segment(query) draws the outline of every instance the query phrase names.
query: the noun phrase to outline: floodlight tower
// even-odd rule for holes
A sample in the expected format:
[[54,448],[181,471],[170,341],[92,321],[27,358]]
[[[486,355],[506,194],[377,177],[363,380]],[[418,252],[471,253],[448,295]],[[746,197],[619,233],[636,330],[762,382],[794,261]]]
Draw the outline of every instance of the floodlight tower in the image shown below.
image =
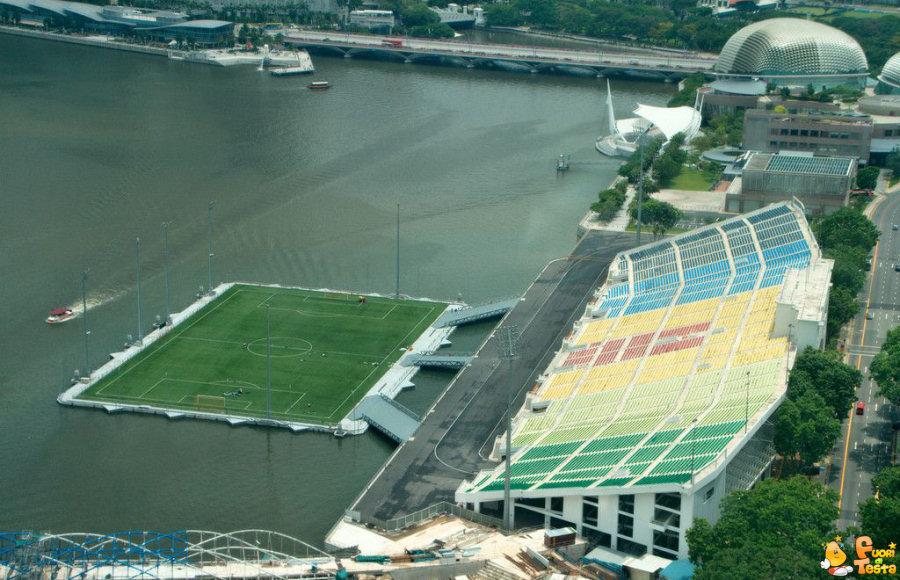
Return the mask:
[[168,233],[170,222],[163,222],[164,234],[164,253],[165,275],[165,313],[166,311],[165,323],[168,327],[172,323],[171,318],[169,285],[169,256]]
[[500,358],[508,362],[507,406],[506,413],[506,441],[505,464],[504,495],[504,504],[503,525],[508,530],[512,530],[514,514],[511,504],[510,484],[511,470],[511,439],[512,421],[511,423],[513,381],[512,364],[514,360],[518,358],[518,351],[519,331],[517,325],[511,325],[501,328],[497,337],[499,342]]
[[267,420],[271,420],[271,351],[270,328],[270,305],[266,303],[267,325],[267,345],[266,349],[267,365],[267,375],[266,382],[267,388],[266,411],[266,416]]
[[214,295],[214,292],[212,282],[212,276],[211,267],[213,254],[212,249],[211,211],[216,201],[210,201],[208,205],[207,217],[208,235],[208,295],[210,296]]
[[400,204],[397,202],[397,214],[396,227],[397,231],[396,240],[396,279],[395,298],[399,300],[400,294]]
[[82,304],[83,310],[82,314],[83,318],[84,345],[85,359],[85,367],[84,376],[90,378],[91,372],[89,358],[88,341],[89,333],[86,303],[86,282],[90,269],[82,271]]
[[141,308],[141,273],[140,250],[140,238],[136,237],[136,265],[137,279],[136,283],[137,289],[137,339],[136,344],[140,345],[142,342],[142,331]]

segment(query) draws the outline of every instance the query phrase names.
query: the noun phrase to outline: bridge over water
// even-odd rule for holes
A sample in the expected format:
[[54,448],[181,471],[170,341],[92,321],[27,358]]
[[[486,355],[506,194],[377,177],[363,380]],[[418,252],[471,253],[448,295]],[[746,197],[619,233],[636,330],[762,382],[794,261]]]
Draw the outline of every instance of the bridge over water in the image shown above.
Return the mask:
[[587,76],[626,76],[676,82],[694,72],[712,74],[715,57],[678,53],[627,53],[558,48],[474,43],[451,40],[403,39],[400,46],[387,44],[381,36],[311,31],[285,30],[284,41],[287,45],[325,52],[340,54],[348,58],[356,56],[376,56],[407,63],[418,62],[472,67],[487,67],[513,71],[566,73]]

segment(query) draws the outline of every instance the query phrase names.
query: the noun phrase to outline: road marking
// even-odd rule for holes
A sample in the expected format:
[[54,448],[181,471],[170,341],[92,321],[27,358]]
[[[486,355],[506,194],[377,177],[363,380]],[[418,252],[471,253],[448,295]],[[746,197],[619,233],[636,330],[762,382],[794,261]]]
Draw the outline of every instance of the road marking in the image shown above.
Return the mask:
[[[841,510],[842,501],[842,497],[846,472],[847,459],[849,451],[849,443],[851,434],[854,415],[852,407],[849,413],[849,420],[841,470],[841,475],[839,487],[839,494],[838,509]],[[873,275],[871,280],[866,304],[865,313],[868,313],[875,276]],[[877,266],[879,243],[876,241],[873,257],[873,267],[873,272]],[[865,337],[866,321],[864,317],[861,344]],[[862,355],[858,355],[857,369],[861,368],[862,360]]]

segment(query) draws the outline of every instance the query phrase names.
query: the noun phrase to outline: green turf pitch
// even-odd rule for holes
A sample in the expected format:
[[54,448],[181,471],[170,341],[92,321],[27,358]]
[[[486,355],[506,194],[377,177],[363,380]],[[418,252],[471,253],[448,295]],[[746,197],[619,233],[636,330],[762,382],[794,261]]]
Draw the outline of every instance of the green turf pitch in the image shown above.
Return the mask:
[[354,296],[303,290],[236,285],[82,394],[81,399],[258,417],[266,417],[267,342],[266,337],[267,305],[270,315],[271,415],[273,419],[330,425],[338,423],[415,340],[433,323],[447,305],[440,303],[368,297],[363,305]]

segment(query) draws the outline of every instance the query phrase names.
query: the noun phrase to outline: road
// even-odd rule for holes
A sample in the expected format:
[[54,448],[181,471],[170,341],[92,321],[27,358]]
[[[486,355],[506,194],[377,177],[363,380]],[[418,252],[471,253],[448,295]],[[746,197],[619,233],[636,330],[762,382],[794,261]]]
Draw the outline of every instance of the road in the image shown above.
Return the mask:
[[893,224],[900,224],[900,193],[889,194],[874,212],[873,221],[881,232],[873,264],[873,273],[860,297],[861,311],[854,323],[847,350],[849,363],[860,369],[865,377],[855,396],[866,406],[864,415],[855,415],[855,408],[842,426],[842,435],[832,452],[832,464],[827,483],[840,493],[838,529],[842,529],[859,524],[858,505],[872,495],[871,477],[891,463],[892,422],[900,420],[900,411],[881,397],[876,396],[879,387],[868,377],[871,360],[878,352],[888,330],[900,325],[900,272],[895,271],[895,266],[900,263],[900,231],[892,231]]
[[553,261],[544,269],[526,292],[521,302],[509,313],[500,326],[516,325],[520,334],[519,358],[508,365],[499,361],[497,341],[491,336],[480,349],[476,358],[456,378],[425,416],[414,437],[399,447],[350,509],[364,516],[385,520],[408,514],[442,501],[454,502],[454,493],[462,480],[471,478],[478,470],[497,465],[487,459],[496,436],[501,432],[509,384],[514,388],[513,410],[521,407],[525,396],[561,345],[562,340],[576,319],[583,314],[585,305],[595,289],[604,281],[609,264],[616,253],[635,246],[635,234],[594,231],[585,235],[570,257]]
[[498,44],[487,44],[448,40],[433,40],[413,38],[402,38],[403,47],[383,46],[383,36],[378,36],[338,32],[284,29],[285,42],[294,44],[313,43],[320,46],[332,46],[350,49],[371,48],[405,54],[418,53],[475,58],[525,60],[532,62],[560,63],[564,64],[619,67],[631,67],[636,69],[698,71],[712,72],[717,57],[712,56],[686,55],[663,52],[653,55],[646,52],[627,53]]

